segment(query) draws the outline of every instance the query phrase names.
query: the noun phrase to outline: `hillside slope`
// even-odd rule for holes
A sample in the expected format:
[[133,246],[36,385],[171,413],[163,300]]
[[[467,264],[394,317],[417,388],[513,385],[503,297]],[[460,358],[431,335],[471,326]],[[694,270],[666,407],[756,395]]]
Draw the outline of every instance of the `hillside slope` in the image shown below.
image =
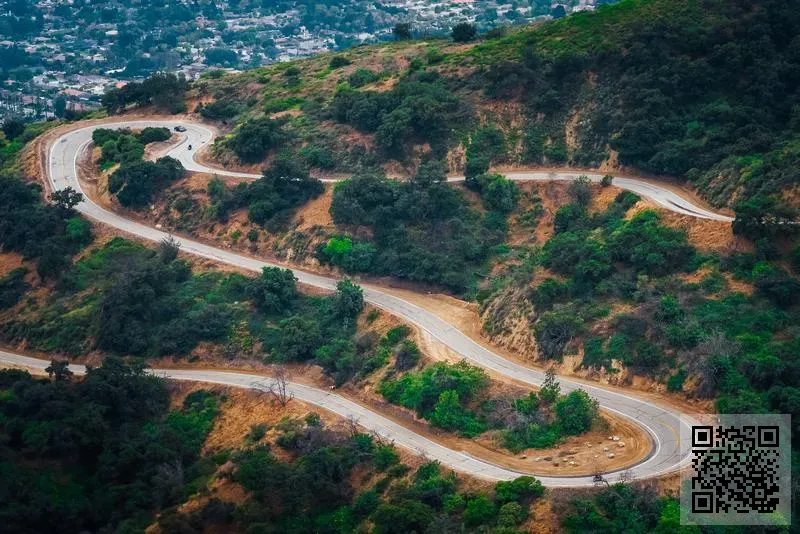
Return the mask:
[[[229,164],[235,160],[260,161],[280,147],[298,149],[311,165],[326,170],[352,171],[360,167],[382,164],[389,169],[412,169],[422,157],[446,158],[451,171],[461,170],[470,158],[478,169],[488,161],[493,164],[538,165],[627,166],[691,181],[715,205],[731,205],[739,198],[782,191],[788,200],[796,195],[800,118],[800,9],[797,1],[627,0],[618,4],[536,27],[509,30],[509,34],[473,45],[458,45],[440,40],[401,42],[373,47],[358,47],[338,54],[264,68],[235,75],[205,78],[194,84],[192,100],[207,104],[198,110],[205,117],[237,125],[229,139],[217,145],[215,155]],[[260,146],[253,147],[253,119],[263,115],[276,119],[279,130]]]

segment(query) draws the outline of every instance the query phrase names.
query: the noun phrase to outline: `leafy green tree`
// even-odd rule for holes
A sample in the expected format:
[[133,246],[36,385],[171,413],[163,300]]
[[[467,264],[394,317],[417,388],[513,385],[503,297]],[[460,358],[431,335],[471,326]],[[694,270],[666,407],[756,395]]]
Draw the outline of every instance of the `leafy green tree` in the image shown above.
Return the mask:
[[457,430],[465,436],[474,436],[480,434],[485,430],[485,426],[476,419],[474,415],[462,407],[458,393],[452,390],[446,390],[441,393],[437,402],[428,418],[432,424],[446,430],[454,431]]
[[498,526],[512,528],[524,521],[527,516],[526,510],[519,504],[515,502],[509,502],[502,505],[498,512]]
[[69,381],[73,374],[69,367],[69,362],[64,360],[52,360],[49,366],[44,370],[47,372],[50,379],[59,382]]
[[363,289],[349,279],[342,279],[337,284],[333,302],[333,311],[339,317],[347,321],[353,321],[363,309],[364,305]]
[[591,429],[593,422],[598,418],[598,404],[596,400],[591,398],[584,390],[574,390],[555,403],[555,411],[559,422],[564,433],[568,435],[579,435]]
[[149,143],[166,141],[171,138],[172,134],[168,128],[162,127],[145,127],[140,133],[138,137],[140,142],[145,145],[149,144]]
[[516,207],[520,194],[517,185],[503,176],[498,174],[485,174],[477,177],[473,181],[477,189],[480,193],[486,209],[497,211],[504,214],[508,214]]
[[316,321],[299,315],[295,315],[280,322],[280,340],[273,356],[279,361],[302,362],[312,359],[317,351],[323,344],[322,334]]
[[413,132],[412,123],[412,115],[408,110],[401,108],[394,110],[383,119],[375,134],[375,141],[378,147],[382,149],[387,155],[402,155],[406,148],[406,141]]
[[510,481],[500,481],[495,484],[495,498],[500,503],[520,503],[530,499],[540,498],[544,494],[545,489],[539,480],[530,476],[522,476]]
[[582,175],[571,182],[568,188],[568,191],[574,202],[579,206],[586,207],[591,203],[592,195],[591,182],[587,176]]
[[410,23],[399,23],[394,26],[393,31],[394,35],[397,40],[410,40],[412,37],[412,29]]
[[146,161],[134,161],[125,163],[116,171],[112,174],[109,180],[109,192],[116,195],[118,199],[123,206],[139,209],[150,204],[155,194],[167,185],[177,180],[183,176],[185,171],[181,163],[173,158],[166,156],[154,162]]
[[301,158],[294,153],[283,151],[278,154],[261,178],[249,184],[240,184],[234,189],[231,197],[226,196],[224,189],[216,198],[217,216],[222,219],[226,218],[229,211],[236,208],[247,206],[249,219],[257,224],[264,225],[272,231],[276,231],[287,223],[296,207],[319,195],[325,190],[321,181],[311,177]]
[[165,264],[169,264],[178,258],[180,247],[180,242],[175,239],[171,234],[159,241],[158,252],[160,260]]
[[415,500],[406,500],[396,504],[381,504],[371,516],[375,529],[376,534],[405,534],[411,532],[423,532],[430,523],[434,520],[435,512],[430,506]]
[[404,340],[396,351],[395,356],[395,367],[401,371],[406,371],[416,366],[420,359],[421,353],[416,344],[410,340]]
[[561,396],[560,389],[560,383],[558,382],[554,367],[549,367],[545,373],[545,379],[539,392],[539,398],[545,403],[551,405],[555,403]]
[[685,232],[667,227],[660,224],[660,217],[655,211],[647,210],[636,215],[611,234],[609,241],[609,249],[613,258],[624,262],[645,273],[656,275],[661,275],[685,269],[687,265],[695,256],[695,250],[688,242]]
[[9,117],[4,120],[2,126],[2,130],[7,140],[13,140],[20,136],[24,133],[25,129],[25,124],[21,120]]
[[453,26],[451,33],[452,39],[456,42],[468,42],[474,39],[477,34],[477,29],[475,25],[467,22],[463,22]]
[[65,214],[71,214],[75,206],[77,206],[83,199],[83,194],[75,190],[71,187],[67,187],[63,189],[55,191],[50,195],[49,200],[60,210]]
[[53,100],[53,111],[54,115],[58,118],[62,118],[65,116],[67,108],[67,103],[66,98],[62,95],[57,95]]
[[336,55],[331,58],[329,64],[329,68],[333,70],[349,65],[352,62],[348,58],[343,55]]
[[497,509],[494,503],[491,502],[486,495],[478,495],[467,500],[464,512],[464,520],[467,525],[473,527],[490,523],[494,521],[497,515]]
[[541,315],[534,328],[535,336],[540,354],[546,358],[561,358],[567,345],[584,327],[584,320],[572,310],[566,307],[557,307],[552,311],[548,311]]
[[252,281],[248,288],[248,295],[259,308],[270,314],[282,314],[292,310],[294,304],[298,297],[298,291],[296,285],[296,279],[291,269],[283,269],[276,267],[264,267],[260,276]]
[[786,307],[790,306],[795,303],[800,299],[800,282],[781,269],[765,262],[759,262],[753,269],[752,274],[754,284],[758,293],[769,299],[779,306]]
[[250,119],[240,125],[230,138],[226,142],[239,158],[247,162],[257,162],[263,160],[271,149],[276,148],[288,139],[288,135],[283,131],[281,122],[267,117],[256,119]]

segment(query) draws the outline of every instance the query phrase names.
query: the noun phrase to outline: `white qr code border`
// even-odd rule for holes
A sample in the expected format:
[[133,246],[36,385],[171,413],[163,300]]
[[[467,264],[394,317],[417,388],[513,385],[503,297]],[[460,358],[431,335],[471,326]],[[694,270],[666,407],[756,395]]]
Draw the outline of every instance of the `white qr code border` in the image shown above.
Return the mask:
[[680,506],[682,525],[791,525],[791,416],[782,414],[683,414],[681,422],[680,453],[685,465],[681,471]]

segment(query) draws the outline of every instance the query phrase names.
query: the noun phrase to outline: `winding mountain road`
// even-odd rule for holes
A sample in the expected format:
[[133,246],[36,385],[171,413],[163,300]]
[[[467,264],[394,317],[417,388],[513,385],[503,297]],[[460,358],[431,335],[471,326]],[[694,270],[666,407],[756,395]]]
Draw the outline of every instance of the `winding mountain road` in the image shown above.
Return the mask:
[[[677,470],[689,460],[680,456],[679,438],[682,422],[678,411],[625,393],[560,377],[562,392],[583,389],[598,400],[601,408],[631,419],[648,433],[653,443],[652,451],[645,460],[627,471],[637,479],[649,478]],[[169,150],[168,155],[180,160],[187,170],[250,178],[258,175],[212,169],[195,162],[194,154],[213,140],[212,130],[193,121],[130,121],[90,126],[64,133],[50,144],[47,154],[47,179],[55,190],[69,186],[81,192],[77,168],[78,157],[91,140],[92,131],[97,128],[163,126],[171,128],[181,123],[187,130],[179,144]],[[533,385],[542,385],[544,373],[507,359],[481,345],[434,313],[373,286],[364,285],[364,296],[368,302],[420,328],[469,361],[496,373]],[[392,439],[399,445],[425,454],[452,468],[487,478],[506,479],[520,474],[470,457],[458,451],[452,451],[341,397],[305,386],[294,385],[296,396],[342,415],[357,417],[364,427]],[[691,216],[726,221],[731,219],[706,210],[668,189],[648,182],[627,178],[616,178],[614,184],[651,199],[668,209]],[[169,234],[104,209],[86,197],[77,207],[78,211],[100,223],[147,240],[158,242]],[[205,244],[183,236],[173,236],[180,244],[183,252],[257,272],[270,263]],[[206,381],[250,388],[255,380],[253,376],[218,371],[176,370],[154,371],[175,379]],[[335,289],[337,279],[292,269],[300,283],[328,290]],[[564,487],[588,486],[594,484],[591,476],[563,477],[539,477],[545,485]],[[571,180],[577,175],[568,173],[517,173],[506,175],[515,180]],[[608,473],[605,477],[613,482],[620,473]],[[2,361],[10,357],[25,358],[0,352]],[[599,180],[600,174],[589,177]]]
[[[653,202],[663,208],[680,214],[700,218],[728,222],[734,221],[731,217],[710,211],[696,204],[668,187],[642,179],[614,176],[613,186],[630,191]],[[253,179],[261,178],[260,174],[237,172],[207,166],[194,160],[197,151],[207,146],[213,141],[214,135],[210,129],[196,123],[180,123],[187,128],[179,144],[166,154],[179,160],[187,170],[195,172],[214,173],[219,175]],[[505,178],[516,181],[571,181],[582,175],[594,182],[600,182],[604,174],[591,172],[522,171],[504,173]],[[448,177],[449,182],[464,181],[464,176]],[[339,179],[322,179],[326,182],[335,182]],[[165,123],[162,122],[157,124],[164,127]],[[187,150],[191,144],[194,150]],[[179,124],[172,121],[171,125]],[[133,123],[127,123],[133,127]]]

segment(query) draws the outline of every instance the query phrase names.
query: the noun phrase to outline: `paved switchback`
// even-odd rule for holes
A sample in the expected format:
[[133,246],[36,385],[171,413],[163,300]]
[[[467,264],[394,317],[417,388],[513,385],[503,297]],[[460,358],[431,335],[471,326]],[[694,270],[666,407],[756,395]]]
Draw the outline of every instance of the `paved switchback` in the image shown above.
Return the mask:
[[[562,390],[566,392],[581,388],[598,400],[601,408],[631,419],[648,433],[653,443],[651,454],[642,462],[629,470],[635,478],[647,478],[677,470],[687,460],[679,454],[680,419],[678,410],[638,398],[634,393],[625,393],[560,377]],[[424,330],[472,363],[513,379],[538,386],[545,380],[543,372],[504,358],[479,344],[437,315],[412,303],[383,291],[377,287],[366,285],[363,293],[368,302]],[[180,160],[188,170],[251,178],[258,175],[210,169],[194,161],[194,152],[212,141],[213,133],[210,129],[192,122],[170,121],[130,121],[88,127],[64,133],[51,144],[48,151],[47,178],[55,190],[70,186],[78,191],[82,190],[77,177],[77,159],[91,140],[91,132],[98,127],[119,127],[142,128],[148,126],[168,126],[183,125],[188,129],[181,142],[167,154]],[[82,213],[98,222],[143,239],[157,242],[167,237],[167,233],[102,208],[87,198],[76,207]],[[183,252],[257,272],[266,266],[274,264],[202,243],[183,236],[173,236],[180,244]],[[642,181],[623,182],[621,178],[615,180],[615,185],[635,187],[652,192],[654,186],[669,204],[672,195],[681,200],[693,216],[711,218],[701,214],[705,211],[667,189]],[[334,290],[337,279],[292,268],[300,283],[328,290]],[[580,486],[592,484],[591,477],[547,477],[550,486]],[[574,179],[575,175],[567,173],[522,173],[509,176],[514,179],[552,179],[565,180]],[[463,470],[452,458],[446,465]],[[721,220],[721,215],[705,212]],[[188,144],[192,144],[194,150],[188,151]],[[599,175],[591,175],[591,179],[599,179]],[[452,451],[462,457],[463,453]]]

